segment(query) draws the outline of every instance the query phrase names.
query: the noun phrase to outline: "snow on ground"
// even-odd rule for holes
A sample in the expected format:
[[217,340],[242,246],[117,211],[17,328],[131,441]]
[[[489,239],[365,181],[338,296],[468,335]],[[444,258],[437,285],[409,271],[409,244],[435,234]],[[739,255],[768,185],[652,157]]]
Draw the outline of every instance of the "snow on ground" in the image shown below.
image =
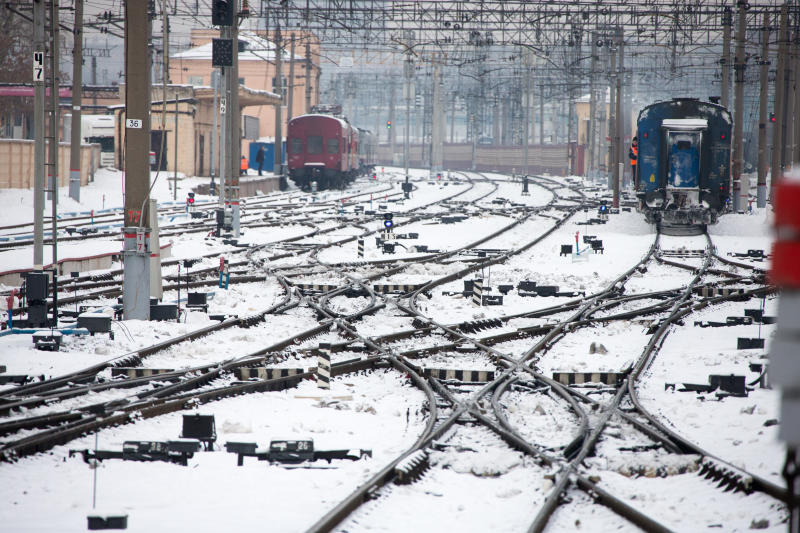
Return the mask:
[[[95,471],[67,450],[94,447],[94,434],[45,453],[0,466],[0,529],[11,531],[84,531],[91,508],[93,473],[98,475],[98,510],[129,513],[129,531],[293,531],[304,531],[352,490],[413,443],[425,423],[424,396],[395,371],[381,370],[335,378],[330,393],[321,393],[310,380],[291,390],[238,397],[98,432],[99,449],[119,449],[125,440],[165,440],[179,437],[182,413],[197,412],[215,414],[220,449],[226,441],[256,442],[265,447],[272,438],[313,438],[318,449],[370,448],[374,457],[355,462],[314,463],[297,469],[268,464],[249,458],[238,468],[235,456],[222,451],[196,454],[187,466],[107,460]],[[639,397],[664,423],[720,456],[779,484],[784,451],[777,435],[778,390],[755,388],[746,399],[664,390],[665,382],[704,383],[710,373],[736,373],[755,378],[747,363],[760,361],[764,350],[735,350],[736,336],[770,338],[775,326],[695,327],[694,321],[719,321],[762,303],[755,301],[708,307],[672,327],[659,353],[641,381]],[[543,470],[490,435],[474,440],[473,434],[458,430],[443,450],[432,453],[432,470],[415,485],[394,487],[361,510],[339,529],[350,531],[440,531],[459,519],[465,531],[515,531],[527,528],[549,489]],[[582,226],[588,216],[581,211],[535,247],[468,279],[481,276],[496,296],[499,285],[514,285],[501,306],[475,307],[461,296],[441,293],[464,291],[462,279],[440,286],[417,302],[432,319],[450,324],[541,309],[598,292],[639,261],[655,241],[654,229],[635,211],[611,215],[606,225]],[[769,519],[769,531],[782,530],[783,509],[765,496],[722,493],[692,472],[661,478],[627,477],[619,471],[629,456],[617,449],[623,443],[649,442],[617,420],[611,434],[601,441],[602,458],[588,461],[601,486],[679,531],[706,529],[720,524],[725,531],[746,531],[754,520]],[[34,351],[29,334],[0,337],[0,362],[11,373],[59,375],[213,323],[202,313],[190,312],[180,324],[127,321],[114,325],[116,336],[68,337],[60,353]],[[178,368],[212,363],[256,352],[316,323],[314,311],[299,307],[248,329],[232,328],[157,354],[145,361],[151,368]],[[553,346],[538,362],[539,370],[617,370],[641,352],[646,326],[611,322],[605,326],[578,330]],[[573,438],[578,419],[559,398],[517,390],[502,397],[509,421],[533,442],[557,448]],[[372,230],[382,227],[381,204],[400,222],[408,219],[405,212],[466,191],[455,202],[479,198],[494,189],[490,183],[430,183],[427,171],[411,169],[418,189],[404,202],[386,202],[389,192],[372,194],[376,218],[365,225]],[[395,229],[397,233],[419,232],[421,238],[398,243],[452,251],[513,222],[508,216],[491,215],[450,225],[422,221]],[[766,209],[751,215],[726,215],[709,231],[720,255],[771,248],[771,215]],[[570,502],[559,508],[547,531],[606,530],[633,531],[634,527],[573,489]],[[279,285],[265,274],[264,282],[231,285],[228,291],[213,289],[210,312],[245,315],[269,308],[284,297]],[[62,197],[64,212],[97,209],[122,206],[121,173],[102,169],[93,184],[83,188],[80,205]],[[504,249],[521,246],[545,232],[564,212],[547,209],[479,247]],[[627,294],[682,287],[692,279],[693,273],[652,262],[646,274],[636,274],[627,285]],[[420,283],[470,266],[469,256],[458,256],[448,265],[415,265],[374,283]],[[519,196],[520,184],[507,182],[480,202],[484,212],[505,207],[498,198],[542,207],[553,194],[531,183],[531,196]],[[312,229],[279,215],[268,218],[282,226],[245,229],[243,242],[266,243],[310,233]],[[352,324],[363,335],[375,336],[411,328],[411,318],[395,316],[394,305]],[[185,258],[232,249],[193,232],[172,237],[174,257]],[[31,191],[0,191],[4,224],[30,221]],[[425,358],[420,365],[490,368],[484,355],[453,352]],[[521,279],[578,292],[578,296],[526,297],[515,289]],[[582,251],[581,258],[558,255],[562,244],[574,245],[577,231],[581,248],[586,233],[604,241],[604,254]],[[307,202],[303,208],[321,229],[335,226],[340,208]],[[323,250],[318,257],[328,263],[357,261],[355,241]],[[380,180],[358,183],[361,191],[376,191],[393,181],[392,193],[400,190],[399,170],[387,168]],[[439,334],[391,343],[395,351],[431,346],[448,340]],[[704,248],[703,237],[662,237],[661,249]],[[528,350],[540,336],[496,345],[496,349],[516,357]],[[104,247],[120,248],[118,240],[106,239],[74,245],[78,254],[89,255]],[[502,329],[481,331],[477,337],[553,321],[548,319],[514,319]],[[421,253],[381,254],[369,237],[365,260],[400,259]],[[363,231],[349,228],[302,241],[330,243]],[[315,347],[321,341],[342,341],[334,331],[298,343],[293,350]],[[29,250],[0,253],[0,261],[24,263],[33,256]],[[291,276],[323,283],[333,277],[321,268]],[[171,201],[172,195],[163,173],[153,190],[156,197]],[[301,205],[294,192],[267,196],[280,205]],[[353,312],[367,301],[335,298],[336,308]],[[335,201],[356,192],[320,192],[316,202]],[[179,179],[178,202],[200,178]],[[269,265],[307,264],[307,255],[299,254]],[[652,453],[651,465],[675,460],[668,453]],[[287,359],[282,365],[311,366],[311,358]],[[647,300],[613,309],[610,313],[654,303]],[[775,299],[766,299],[765,315],[776,313]],[[589,353],[591,342],[602,344],[607,353]],[[349,352],[336,352],[334,362],[360,355]],[[14,415],[49,413],[47,405]],[[277,245],[257,254],[262,257],[282,251]],[[217,260],[210,258],[192,268],[214,266]],[[73,253],[69,244],[64,244],[59,256]],[[177,292],[169,291],[164,300],[176,300]],[[422,212],[444,212],[440,205]],[[769,262],[752,262],[765,269]]]

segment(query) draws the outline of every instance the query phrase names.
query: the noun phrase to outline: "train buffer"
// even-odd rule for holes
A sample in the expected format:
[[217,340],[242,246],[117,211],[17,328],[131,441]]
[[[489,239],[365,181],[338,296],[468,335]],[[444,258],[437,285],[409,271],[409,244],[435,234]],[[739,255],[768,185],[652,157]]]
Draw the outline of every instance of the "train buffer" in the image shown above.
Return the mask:
[[718,287],[703,286],[699,287],[695,287],[693,291],[695,295],[703,297],[725,297],[737,295],[744,295],[746,291],[746,288],[730,287]]
[[260,461],[267,461],[271,463],[296,464],[321,460],[325,460],[329,463],[335,459],[359,460],[364,457],[372,457],[372,451],[364,449],[320,450],[315,450],[313,440],[272,440],[268,449],[259,449],[257,443],[249,442],[226,442],[226,452],[238,454],[237,465],[242,467],[245,457],[255,457]]
[[423,283],[415,284],[377,284],[373,285],[373,291],[380,294],[405,294],[417,291],[429,283],[428,281]]
[[630,367],[618,372],[552,372],[552,379],[560,384],[569,386],[578,385],[603,384],[616,387],[621,385],[626,378],[630,371]]
[[136,368],[138,367],[111,367],[111,374],[112,378],[122,376],[129,378],[151,377],[175,372],[175,369]]
[[457,381],[467,383],[484,383],[493,381],[495,378],[495,370],[474,370],[452,369],[423,368],[424,376],[446,381]]

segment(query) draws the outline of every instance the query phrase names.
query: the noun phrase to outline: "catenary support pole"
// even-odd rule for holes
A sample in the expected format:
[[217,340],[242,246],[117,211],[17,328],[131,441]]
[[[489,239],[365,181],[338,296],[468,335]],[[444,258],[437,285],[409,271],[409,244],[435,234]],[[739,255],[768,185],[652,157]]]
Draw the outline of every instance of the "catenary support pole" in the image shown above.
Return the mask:
[[[174,110],[175,116],[174,115],[173,148],[174,153],[173,160],[173,201],[177,201],[178,165],[178,130],[179,108],[179,95],[176,91],[174,102],[175,106]],[[164,94],[162,105],[166,107],[167,103],[166,98],[166,91]]]
[[785,91],[786,63],[788,32],[788,7],[785,3],[781,8],[778,38],[778,49],[775,90],[773,134],[772,153],[770,169],[770,200],[775,186],[782,177],[784,168],[783,151],[783,133],[785,122]]
[[294,59],[295,53],[295,34],[291,32],[290,41],[289,74],[287,88],[287,127],[293,116],[294,88],[295,88],[294,77],[294,73],[295,63]]
[[277,175],[281,173],[282,159],[281,149],[282,143],[282,83],[282,43],[280,23],[278,21],[275,34],[275,78],[274,89],[277,94],[281,98],[281,102],[275,105],[275,132],[274,155],[274,167],[273,171]]
[[767,111],[768,97],[769,51],[769,25],[770,17],[769,13],[765,13],[761,35],[762,44],[761,48],[760,67],[759,116],[758,147],[757,178],[757,208],[764,208],[766,204],[766,185],[767,163],[768,158],[767,137],[768,109]]
[[730,84],[730,69],[731,59],[730,55],[731,39],[732,15],[730,7],[725,6],[723,14],[723,44],[721,64],[721,95],[720,104],[729,110],[730,105],[729,92]]
[[733,163],[732,175],[733,179],[732,189],[733,199],[733,209],[738,212],[742,207],[742,195],[741,186],[743,162],[743,147],[744,97],[745,73],[746,66],[745,47],[746,17],[744,2],[739,2],[737,17],[735,60],[734,69],[734,104]]
[[83,42],[82,26],[83,14],[83,0],[75,0],[73,43],[72,106],[70,152],[69,197],[76,201],[80,201],[81,171],[81,137],[82,73],[83,62],[82,58]]
[[307,42],[305,46],[305,64],[306,68],[305,75],[305,113],[311,113],[312,80],[312,76],[313,64],[311,58],[310,44]]
[[125,4],[125,75],[126,80],[125,95],[126,114],[125,154],[123,248],[124,265],[123,276],[123,310],[125,319],[149,320],[150,314],[149,302],[150,288],[149,263],[149,209],[148,202],[150,179],[149,166],[151,87],[151,57],[149,47],[151,30],[150,16],[144,2],[129,2]]
[[39,270],[43,269],[43,237],[45,198],[44,190],[45,186],[45,60],[46,53],[45,32],[45,0],[33,0],[34,24],[34,66],[33,73],[34,95],[34,216],[34,242],[33,259],[34,269]]
[[[234,17],[234,23],[230,28],[230,37],[233,42],[233,64],[230,68],[229,80],[230,94],[228,105],[228,123],[229,169],[230,182],[229,187],[230,203],[232,211],[232,226],[234,238],[238,238],[240,234],[240,191],[239,187],[241,158],[241,123],[242,111],[239,104],[239,90],[238,65],[239,61],[238,46],[238,17],[240,5],[239,0],[231,0]],[[276,140],[276,153],[280,155],[280,141]]]
[[[51,220],[52,264],[57,274],[58,263],[57,209],[58,199],[59,175],[58,167],[59,121],[60,60],[60,53],[59,0],[50,0],[50,34],[51,38],[50,49],[51,60],[50,65],[49,132],[48,168],[49,180],[49,192],[51,196]],[[54,316],[56,312],[56,306],[54,300]]]
[[608,174],[608,189],[614,189],[618,168],[616,154],[616,147],[615,143],[616,135],[616,89],[615,84],[616,74],[616,42],[612,46],[610,55],[609,88],[610,99],[608,129],[609,127],[609,137],[611,141],[608,148],[608,159],[610,167]]

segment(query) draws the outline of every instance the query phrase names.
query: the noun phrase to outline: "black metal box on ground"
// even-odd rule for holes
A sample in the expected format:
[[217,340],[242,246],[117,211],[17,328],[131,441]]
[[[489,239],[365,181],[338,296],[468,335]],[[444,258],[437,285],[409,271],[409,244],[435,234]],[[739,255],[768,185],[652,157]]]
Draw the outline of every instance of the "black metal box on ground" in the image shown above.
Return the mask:
[[762,338],[737,338],[737,349],[759,349],[764,348],[765,344],[765,340]]
[[225,444],[226,452],[231,453],[240,453],[255,454],[257,447],[257,443],[253,442],[226,442]]
[[83,313],[78,316],[77,323],[77,327],[87,329],[92,335],[95,333],[107,333],[111,332],[111,325],[112,321],[110,316],[103,313]]
[[718,389],[724,392],[737,395],[745,395],[747,391],[746,392],[745,376],[735,375],[709,375],[709,383],[713,389]]
[[167,441],[167,447],[170,452],[187,453],[192,453],[200,451],[201,447],[201,442],[197,439],[189,438],[185,438],[180,440],[173,440]]
[[533,289],[539,296],[556,296],[559,291],[559,286],[538,286]]
[[151,304],[150,309],[150,320],[176,320],[178,315],[177,309],[177,305],[171,304]]
[[44,272],[29,272],[26,276],[26,297],[29,302],[34,302],[45,301],[48,295],[49,279],[49,274]]
[[189,292],[187,299],[187,306],[206,306],[208,294],[205,292]]
[[90,530],[127,529],[127,515],[89,515],[87,518],[89,531]]
[[190,439],[197,439],[204,442],[208,445],[214,442],[216,438],[215,420],[214,415],[209,415],[193,414],[191,415],[183,415],[183,424],[181,438]]
[[535,291],[537,283],[536,281],[523,280],[518,283],[517,288],[518,291]]
[[299,462],[314,460],[314,448],[313,441],[309,440],[275,440],[270,442],[270,459],[275,461],[291,463],[292,462]]

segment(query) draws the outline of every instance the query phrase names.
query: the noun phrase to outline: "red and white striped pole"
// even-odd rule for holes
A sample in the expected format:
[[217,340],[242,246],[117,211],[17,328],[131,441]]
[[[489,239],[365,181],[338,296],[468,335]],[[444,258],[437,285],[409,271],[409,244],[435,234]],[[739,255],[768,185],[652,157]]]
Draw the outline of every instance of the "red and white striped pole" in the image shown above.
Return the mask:
[[800,500],[798,496],[800,489],[800,176],[793,177],[787,176],[775,186],[774,207],[776,238],[772,251],[772,264],[770,272],[770,282],[781,289],[778,307],[777,330],[770,349],[770,380],[781,388],[781,405],[779,438],[787,444],[787,455],[783,473],[791,498],[789,506],[790,510],[789,533],[800,533]]

